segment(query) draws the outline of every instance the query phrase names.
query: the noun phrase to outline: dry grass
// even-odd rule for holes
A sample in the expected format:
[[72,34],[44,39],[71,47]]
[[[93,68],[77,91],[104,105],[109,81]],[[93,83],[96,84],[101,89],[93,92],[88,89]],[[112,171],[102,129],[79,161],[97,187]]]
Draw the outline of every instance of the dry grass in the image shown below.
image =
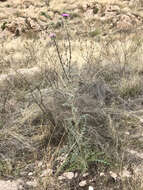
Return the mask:
[[[137,165],[141,162],[137,157],[133,158],[127,154],[126,150],[132,147],[141,151],[139,142],[133,145],[132,135],[140,130],[142,116],[135,112],[142,110],[143,91],[142,90],[142,73],[143,69],[141,65],[142,57],[142,39],[126,39],[122,42],[122,38],[115,41],[110,38],[107,40],[101,38],[101,44],[85,39],[74,41],[67,36],[63,40],[53,39],[31,39],[19,38],[1,45],[1,58],[0,72],[5,74],[0,75],[0,86],[2,90],[0,93],[1,117],[0,130],[1,134],[0,147],[0,171],[2,175],[18,175],[24,169],[18,164],[25,165],[38,160],[42,160],[46,169],[50,167],[54,173],[49,176],[41,177],[42,168],[33,169],[38,180],[40,189],[73,189],[79,188],[78,183],[82,178],[82,172],[89,172],[91,178],[97,177],[98,181],[92,184],[99,189],[110,189],[114,188],[126,190],[130,189],[137,190],[142,190],[142,185],[141,178],[132,173],[131,178],[122,179],[120,176],[116,181],[109,176],[109,170],[122,171],[124,166],[129,166],[132,171],[132,164]],[[61,184],[56,177],[65,171],[79,171],[79,177],[71,182],[67,181]],[[64,161],[59,163],[57,160],[62,154]],[[103,180],[99,174],[104,171],[106,177]]]

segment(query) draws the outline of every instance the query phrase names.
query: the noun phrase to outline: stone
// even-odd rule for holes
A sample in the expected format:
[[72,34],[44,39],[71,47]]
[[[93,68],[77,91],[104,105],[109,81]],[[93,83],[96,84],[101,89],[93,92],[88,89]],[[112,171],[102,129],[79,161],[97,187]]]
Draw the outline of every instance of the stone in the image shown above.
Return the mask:
[[87,185],[87,182],[88,181],[84,180],[80,182],[79,185],[81,187],[83,187]]
[[53,171],[53,170],[48,168],[48,169],[42,171],[41,177],[44,177],[52,175]]
[[25,183],[29,186],[37,187],[36,186],[38,185],[36,181],[37,180],[32,180],[34,181],[28,181]]
[[89,186],[88,190],[93,190],[95,189],[91,186]]
[[83,177],[87,177],[89,174],[90,173],[85,173],[84,172]]
[[117,177],[118,177],[117,174],[111,171],[109,172],[111,177],[116,181]]
[[33,172],[29,172],[28,175],[28,176],[32,176],[33,174]]
[[63,176],[58,176],[58,180],[64,180],[67,179]]
[[74,178],[74,173],[72,172],[67,172],[63,174],[63,176],[70,180]]
[[102,172],[101,171],[100,176],[104,176],[106,175]]

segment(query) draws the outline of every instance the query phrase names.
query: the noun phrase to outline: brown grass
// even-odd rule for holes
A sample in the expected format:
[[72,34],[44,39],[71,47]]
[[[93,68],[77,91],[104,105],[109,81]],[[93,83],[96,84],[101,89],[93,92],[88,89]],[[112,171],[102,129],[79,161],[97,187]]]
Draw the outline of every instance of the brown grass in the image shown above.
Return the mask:
[[[91,38],[86,37],[76,40],[66,37],[62,34],[60,39],[56,38],[55,41],[39,36],[39,38],[33,36],[27,37],[20,37],[16,39],[7,41],[1,44],[0,85],[1,89],[0,96],[0,134],[1,138],[0,143],[0,172],[1,176],[12,175],[18,178],[20,173],[26,170],[26,165],[41,161],[44,169],[52,172],[43,177],[41,176],[43,168],[36,165],[32,169],[39,185],[37,189],[80,189],[79,183],[83,178],[82,173],[89,172],[88,185],[92,185],[96,188],[106,190],[113,188],[127,190],[131,189],[136,190],[141,190],[143,186],[142,177],[140,173],[135,173],[133,168],[140,166],[143,162],[140,156],[140,152],[142,152],[142,141],[135,140],[134,134],[142,133],[142,107],[143,97],[142,74],[143,70],[142,63],[142,38],[138,39],[136,35],[131,39],[124,35],[125,39],[122,41],[122,36],[115,40],[111,36],[107,39],[101,38],[99,43]],[[66,171],[78,172],[78,177],[70,181],[67,180],[60,182],[57,177]],[[126,167],[131,177],[123,177],[123,170]],[[115,179],[110,174],[111,169],[119,176]],[[133,156],[129,150],[137,150],[139,153]],[[98,180],[91,182],[90,180],[96,177]],[[60,156],[64,160],[58,161]],[[105,177],[101,176],[101,172],[105,174]]]

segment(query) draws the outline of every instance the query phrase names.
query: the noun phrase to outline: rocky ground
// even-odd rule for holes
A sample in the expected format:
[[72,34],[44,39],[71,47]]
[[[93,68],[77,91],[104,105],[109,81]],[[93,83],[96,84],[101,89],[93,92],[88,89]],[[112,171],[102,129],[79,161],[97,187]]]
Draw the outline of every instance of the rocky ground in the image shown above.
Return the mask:
[[[45,161],[48,155],[41,159],[44,154],[45,135],[47,132],[42,126],[49,125],[37,105],[33,104],[33,96],[25,90],[30,86],[24,86],[28,83],[24,83],[25,79],[33,83],[32,91],[36,86],[38,81],[42,81],[41,71],[46,73],[56,81],[56,77],[53,72],[47,70],[47,59],[49,59],[48,52],[53,52],[51,61],[56,60],[55,55],[54,48],[49,37],[50,33],[56,33],[56,39],[62,43],[66,40],[65,33],[70,31],[72,45],[72,61],[75,65],[75,70],[80,69],[85,61],[84,54],[88,57],[88,50],[95,49],[95,55],[99,57],[103,50],[101,44],[112,37],[112,42],[118,43],[118,39],[124,44],[131,39],[138,38],[142,38],[143,24],[143,0],[138,0],[134,1],[130,0],[126,1],[122,0],[100,0],[96,1],[84,0],[71,0],[67,1],[61,0],[17,0],[13,1],[9,0],[0,0],[0,40],[1,44],[0,49],[0,84],[1,92],[0,111],[1,115],[0,128],[0,189],[11,190],[40,189],[39,185],[42,181],[42,189],[87,189],[91,190],[102,189],[108,190],[115,189],[143,189],[143,183],[139,182],[135,184],[131,184],[132,178],[140,178],[137,176],[143,176],[143,155],[142,151],[143,145],[143,134],[142,125],[143,127],[142,104],[143,100],[142,95],[127,101],[128,106],[126,107],[125,102],[120,104],[119,109],[125,107],[126,110],[124,114],[125,118],[121,117],[123,126],[129,126],[123,133],[130,143],[123,155],[124,159],[130,161],[120,171],[115,167],[108,169],[108,167],[103,169],[92,168],[91,171],[81,174],[76,171],[72,172],[67,172],[58,176],[58,182],[53,180],[52,176],[54,171]],[[45,87],[42,92],[43,97],[50,109],[58,111],[58,107],[52,107],[51,102],[56,101],[50,93]],[[100,63],[106,68],[111,59],[106,53],[105,59],[100,58]],[[68,13],[70,17],[66,20],[66,30],[63,26],[63,13]],[[85,102],[81,99],[86,105],[89,104],[87,110],[93,109],[92,104],[92,98],[90,102]],[[134,59],[138,63],[138,56],[132,57],[132,53],[127,57],[130,61]],[[35,97],[40,102],[39,94],[35,90]],[[103,97],[102,101],[105,101],[104,96],[97,92],[97,97]],[[125,184],[120,183],[122,178],[126,178]],[[52,185],[48,187],[47,177]],[[120,56],[120,43],[117,47]],[[61,107],[62,97],[58,104]],[[105,87],[104,91],[110,92]],[[48,67],[54,68],[54,66],[48,65]],[[89,98],[89,92],[85,95]],[[139,55],[140,59],[142,59],[142,54]],[[45,122],[40,125],[41,120]],[[83,111],[84,107],[79,109]],[[48,93],[48,99],[46,98]]]
[[61,26],[60,18],[62,13],[67,12],[70,14],[70,25],[72,30],[75,35],[83,34],[84,35],[88,35],[94,38],[94,33],[101,34],[105,36],[108,34],[121,32],[119,31],[134,32],[138,29],[142,30],[142,21],[143,17],[142,12],[142,3],[139,1],[113,1],[109,3],[109,1],[79,1],[81,0],[76,1],[72,0],[68,3],[64,1],[49,1],[50,2],[42,1],[22,1],[18,0],[13,2],[7,1],[1,2],[0,8],[1,12],[0,19],[1,17],[1,39],[4,39],[8,37],[14,37],[24,35],[22,36],[30,37],[30,35],[38,35],[38,33],[44,34],[42,33],[49,33],[50,29],[53,29],[58,32]]

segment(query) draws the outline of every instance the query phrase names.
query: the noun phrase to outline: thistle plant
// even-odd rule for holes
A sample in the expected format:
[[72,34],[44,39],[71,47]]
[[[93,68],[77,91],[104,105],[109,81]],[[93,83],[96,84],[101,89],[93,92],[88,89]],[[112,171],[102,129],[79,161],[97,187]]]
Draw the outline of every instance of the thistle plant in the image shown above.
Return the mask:
[[60,63],[65,76],[68,81],[69,81],[69,78],[67,74],[65,69],[63,59],[62,61],[62,56],[61,56],[58,44],[56,40],[56,34],[55,33],[51,33],[50,36],[50,37],[53,41],[56,48],[56,52],[57,52]]
[[64,76],[68,81],[69,82],[70,82],[71,76],[71,60],[72,56],[70,55],[72,55],[71,46],[70,34],[68,30],[67,22],[67,18],[68,19],[70,15],[66,13],[63,13],[61,16],[63,17],[62,24],[63,22],[62,26],[63,24],[64,31],[66,31],[67,40],[68,44],[68,47],[65,46],[65,51],[67,52],[68,50],[69,54],[69,55],[66,60],[67,61],[63,60],[62,55],[60,51],[60,49],[59,45],[57,41],[56,34],[54,33],[50,33],[49,37],[50,37],[53,42],[56,49],[57,55],[58,53],[58,58],[64,74]]

